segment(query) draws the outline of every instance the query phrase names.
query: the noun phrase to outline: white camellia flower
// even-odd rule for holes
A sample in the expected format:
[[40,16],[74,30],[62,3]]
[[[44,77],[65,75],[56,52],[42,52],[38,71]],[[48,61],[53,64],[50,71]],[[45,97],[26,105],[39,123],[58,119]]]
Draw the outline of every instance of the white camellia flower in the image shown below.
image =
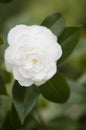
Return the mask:
[[40,86],[41,85],[51,78],[56,73],[57,69],[56,64],[57,60],[61,57],[62,53],[62,51],[61,47],[57,42],[57,37],[47,28],[43,26],[34,25],[30,26],[22,25],[17,25],[9,31],[8,37],[8,41],[9,47],[6,49],[5,54],[5,59],[6,67],[8,71],[13,73],[15,79],[18,80],[18,81],[21,86],[25,86],[27,87],[32,85],[33,84]]

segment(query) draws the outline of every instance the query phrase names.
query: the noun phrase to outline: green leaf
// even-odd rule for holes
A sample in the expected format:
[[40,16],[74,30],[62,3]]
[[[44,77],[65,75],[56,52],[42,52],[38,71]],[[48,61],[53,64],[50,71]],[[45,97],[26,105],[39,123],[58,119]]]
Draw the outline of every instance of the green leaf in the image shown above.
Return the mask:
[[60,63],[61,63],[71,54],[78,42],[79,41],[81,28],[79,27],[66,27],[63,32],[60,36],[58,40],[62,47],[63,53],[63,54],[59,61],[57,62]]
[[65,78],[58,72],[57,73],[53,78],[52,78],[48,81],[47,82],[47,83],[39,87],[39,89],[41,93],[47,100],[57,103],[62,103],[66,102],[69,97],[70,93],[70,90]]
[[3,41],[1,37],[0,38],[0,45],[4,44],[3,43]]
[[39,93],[37,87],[33,85],[30,87],[24,87],[20,86],[18,82],[16,80],[13,87],[13,103],[18,113],[21,123],[23,124],[24,120],[28,114],[30,111],[31,113],[31,111],[36,104],[38,99]]
[[1,95],[6,94],[7,94],[6,91],[6,89],[4,81],[2,77],[1,76],[0,74],[0,93]]
[[12,105],[12,106],[10,110],[11,111],[6,111],[9,113],[6,113],[6,116],[3,124],[1,130],[30,130],[38,128],[40,124],[38,123],[38,119],[37,121],[33,116],[33,113],[32,113],[28,116],[26,118],[23,124],[23,126],[20,121],[16,110],[13,104]]
[[44,26],[48,27],[56,36],[59,36],[62,32],[64,30],[65,22],[63,17],[62,14],[58,13],[53,13],[55,14],[50,15],[44,19],[44,20],[41,25]]

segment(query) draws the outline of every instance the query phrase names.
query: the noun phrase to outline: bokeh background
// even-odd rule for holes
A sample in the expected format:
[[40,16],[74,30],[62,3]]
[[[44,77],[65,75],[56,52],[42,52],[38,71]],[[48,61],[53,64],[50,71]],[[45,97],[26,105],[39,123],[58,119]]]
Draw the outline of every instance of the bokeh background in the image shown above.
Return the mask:
[[[59,69],[68,79],[71,79],[71,84],[70,82],[72,92],[72,96],[66,104],[61,104],[61,105],[48,102],[42,97],[40,97],[39,107],[40,109],[41,114],[43,118],[46,122],[52,120],[53,120],[53,123],[50,123],[50,127],[51,126],[53,130],[57,130],[57,128],[61,130],[86,130],[86,0],[14,0],[10,3],[5,3],[7,4],[0,3],[0,34],[3,38],[4,40],[4,44],[0,49],[0,58],[2,62],[0,62],[2,68],[5,68],[3,67],[4,59],[4,53],[5,49],[8,45],[7,44],[7,34],[10,29],[14,26],[18,24],[25,24],[29,25],[36,24],[41,24],[42,20],[47,16],[55,12],[59,12],[63,14],[64,18],[65,18],[66,26],[81,26],[82,28],[80,41],[79,42],[71,56],[65,61]],[[0,104],[0,122],[1,120],[0,126],[4,120],[6,116],[7,111],[10,109],[10,99],[4,96],[3,95],[0,99],[1,103]],[[10,83],[7,83],[7,90],[9,95],[11,95],[11,87]]]

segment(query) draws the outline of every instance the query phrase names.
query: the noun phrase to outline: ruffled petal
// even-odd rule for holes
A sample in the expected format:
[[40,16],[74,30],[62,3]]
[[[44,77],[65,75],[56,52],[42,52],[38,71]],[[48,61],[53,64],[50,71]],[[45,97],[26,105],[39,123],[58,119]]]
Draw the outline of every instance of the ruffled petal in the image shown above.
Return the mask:
[[31,79],[26,79],[18,81],[21,86],[29,87],[30,86],[34,83],[33,82]]

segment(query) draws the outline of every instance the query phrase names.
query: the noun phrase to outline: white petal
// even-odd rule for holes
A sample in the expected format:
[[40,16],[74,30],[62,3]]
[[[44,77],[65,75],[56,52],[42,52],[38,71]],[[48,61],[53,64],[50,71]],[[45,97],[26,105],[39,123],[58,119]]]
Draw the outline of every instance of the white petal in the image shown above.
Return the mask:
[[57,43],[57,55],[56,60],[58,60],[62,55],[62,49],[60,45],[60,44]]
[[12,55],[13,49],[9,47],[5,50],[5,62],[7,62],[13,64],[13,60],[12,57],[13,53]]
[[26,80],[22,80],[18,81],[21,86],[30,87],[33,83],[34,82],[30,79],[24,79]]
[[13,64],[7,63],[9,62],[5,60],[5,64],[8,72],[12,72],[13,70]]
[[46,83],[47,80],[44,80],[40,81],[36,81],[33,83],[37,86],[39,86],[45,83]]
[[18,44],[16,42],[18,38],[22,35],[22,33],[26,32],[27,28],[27,26],[25,25],[18,25],[14,27],[9,31],[7,39],[8,39],[8,43],[9,45]]
[[32,80],[36,81],[40,81],[43,80],[45,76],[45,72],[42,70],[36,73],[34,71],[33,75],[31,75]]
[[9,46],[5,51],[5,61],[10,62],[8,63],[14,64],[16,62],[17,56],[16,54],[19,53],[16,47],[14,46]]
[[[54,61],[58,60],[62,56],[62,49],[61,46],[57,42],[54,41],[52,41],[52,44],[47,47],[46,51],[45,51],[46,55],[48,55]],[[53,44],[53,45],[52,45]]]
[[47,65],[46,73],[45,80],[47,80],[54,76],[56,74],[57,70],[57,68],[56,63],[54,63],[50,64],[48,67]]
[[19,69],[18,66],[14,66],[13,70],[14,78],[17,80],[24,80],[23,76],[19,73]]
[[14,78],[17,80],[19,81],[17,82],[19,82],[21,86],[26,86],[27,87],[32,85],[33,83],[34,82],[30,79],[27,79],[22,76],[19,72],[19,69],[16,65],[13,69]]
[[30,78],[31,74],[30,76],[30,71],[29,73],[27,69],[26,71],[23,67],[20,67],[19,69],[19,73],[23,76],[22,77],[26,78]]

